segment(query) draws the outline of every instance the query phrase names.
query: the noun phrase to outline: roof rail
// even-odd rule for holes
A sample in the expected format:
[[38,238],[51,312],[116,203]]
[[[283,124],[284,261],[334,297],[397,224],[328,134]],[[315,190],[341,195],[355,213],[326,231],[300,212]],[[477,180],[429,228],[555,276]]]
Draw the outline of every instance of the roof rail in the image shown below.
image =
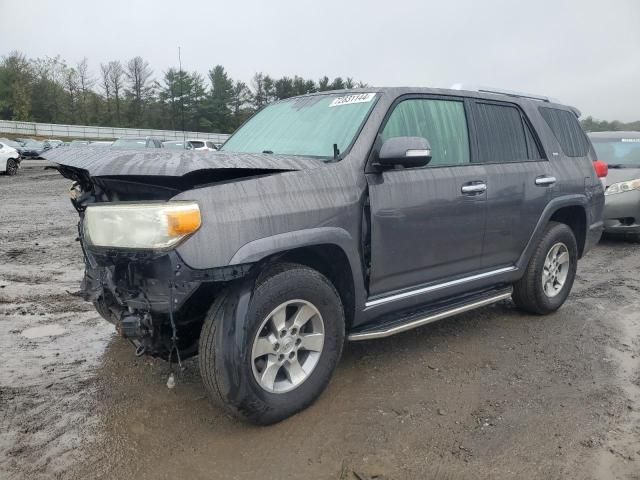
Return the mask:
[[497,94],[515,97],[527,98],[550,103],[560,103],[559,101],[551,97],[508,90],[491,87],[486,87],[467,85],[457,83],[451,86],[451,89],[460,90],[475,91],[481,93],[486,93]]

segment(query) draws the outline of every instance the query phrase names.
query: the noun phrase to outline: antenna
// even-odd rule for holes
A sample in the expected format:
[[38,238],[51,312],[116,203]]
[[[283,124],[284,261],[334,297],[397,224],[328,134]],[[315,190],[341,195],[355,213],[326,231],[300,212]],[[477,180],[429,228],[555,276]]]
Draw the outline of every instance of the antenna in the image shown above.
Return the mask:
[[181,60],[181,48],[182,47],[178,46],[179,71],[180,81],[180,88],[181,110],[182,131],[183,133],[183,141],[186,147],[185,117],[184,114],[183,80],[183,76]]

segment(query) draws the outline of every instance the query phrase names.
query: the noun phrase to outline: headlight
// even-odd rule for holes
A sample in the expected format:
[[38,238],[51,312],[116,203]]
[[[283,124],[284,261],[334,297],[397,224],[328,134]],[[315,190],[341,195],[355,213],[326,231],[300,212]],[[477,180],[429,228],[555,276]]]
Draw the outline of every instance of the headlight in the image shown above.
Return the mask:
[[640,190],[640,179],[635,179],[633,180],[611,184],[605,191],[605,195],[610,195],[622,193],[627,192],[633,190]]
[[88,206],[85,211],[84,218],[84,234],[87,242],[93,246],[138,249],[166,249],[174,246],[183,239],[197,231],[202,223],[198,204],[194,202],[173,201],[175,202],[157,203],[103,204]]

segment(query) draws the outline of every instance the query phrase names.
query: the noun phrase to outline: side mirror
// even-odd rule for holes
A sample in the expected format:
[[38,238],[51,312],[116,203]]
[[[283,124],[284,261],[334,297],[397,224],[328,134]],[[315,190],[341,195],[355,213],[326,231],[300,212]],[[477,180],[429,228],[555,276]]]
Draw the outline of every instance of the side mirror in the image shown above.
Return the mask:
[[386,140],[383,144],[378,155],[378,159],[377,164],[382,167],[393,167],[399,165],[408,168],[426,166],[431,160],[431,148],[429,142],[424,137],[394,137]]

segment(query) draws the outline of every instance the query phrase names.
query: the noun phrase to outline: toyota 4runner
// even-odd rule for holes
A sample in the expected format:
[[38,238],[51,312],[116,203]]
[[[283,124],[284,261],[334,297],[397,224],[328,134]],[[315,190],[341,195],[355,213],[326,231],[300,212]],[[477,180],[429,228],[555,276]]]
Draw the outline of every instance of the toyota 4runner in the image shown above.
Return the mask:
[[594,167],[595,151],[577,121],[578,111],[542,97],[500,91],[385,88],[319,93],[283,100],[267,106],[242,126],[218,152],[126,151],[95,149],[56,149],[46,154],[62,175],[74,181],[70,193],[80,217],[78,228],[85,261],[84,296],[135,345],[137,352],[176,361],[198,354],[203,382],[210,397],[238,416],[264,425],[281,420],[310,405],[328,385],[346,340],[357,341],[381,338],[512,297],[517,307],[535,314],[549,314],[562,306],[571,291],[578,260],[597,242],[602,232],[603,186]]

